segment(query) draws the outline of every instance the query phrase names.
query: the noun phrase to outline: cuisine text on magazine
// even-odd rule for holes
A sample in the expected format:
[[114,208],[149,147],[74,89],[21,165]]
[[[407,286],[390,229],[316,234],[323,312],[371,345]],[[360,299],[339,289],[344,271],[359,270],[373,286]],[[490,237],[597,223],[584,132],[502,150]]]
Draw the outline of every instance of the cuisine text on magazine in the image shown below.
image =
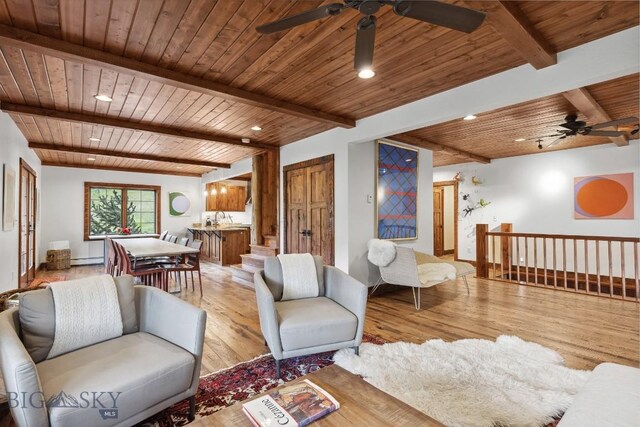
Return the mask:
[[340,405],[329,393],[308,380],[298,382],[283,386],[268,394],[243,404],[243,410],[255,427],[277,426],[303,427],[320,418],[338,409]]

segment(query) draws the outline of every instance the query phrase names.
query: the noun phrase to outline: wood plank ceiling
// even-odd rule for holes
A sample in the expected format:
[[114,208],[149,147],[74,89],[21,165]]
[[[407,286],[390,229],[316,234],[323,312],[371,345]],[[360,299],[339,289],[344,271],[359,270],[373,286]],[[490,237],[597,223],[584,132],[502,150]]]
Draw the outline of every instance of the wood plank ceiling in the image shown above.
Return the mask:
[[[554,147],[546,147],[556,138],[544,138],[542,144],[544,148],[539,150],[535,139],[540,136],[555,134],[559,124],[564,123],[565,116],[571,113],[578,113],[578,120],[583,120],[590,124],[596,124],[578,110],[561,93],[551,96],[479,114],[473,121],[455,120],[413,131],[405,134],[419,141],[437,142],[449,147],[492,159],[604,144],[613,144],[609,138],[577,135],[566,139]],[[608,115],[613,119],[629,117],[640,117],[640,74],[633,74],[628,76],[586,87],[586,89]],[[434,166],[441,166],[469,162],[469,158],[442,151],[434,151]],[[628,139],[638,139],[638,134],[630,135],[631,126],[621,126],[620,130],[626,131]],[[514,141],[523,138],[527,141]]]
[[[376,78],[359,80],[352,67],[355,25],[360,15],[353,11],[270,36],[258,35],[255,26],[324,4],[319,1],[259,0],[0,0],[0,101],[27,138],[45,164],[201,175],[213,167],[195,162],[213,162],[223,166],[268,148],[280,146],[337,126],[351,126],[358,119],[524,64],[523,55],[489,20],[470,35],[395,16],[388,7],[380,11],[375,54]],[[620,1],[542,2],[516,2],[519,10],[555,53],[639,24],[637,2]],[[114,101],[107,103],[95,100],[95,94],[108,94]],[[176,132],[194,132],[190,137],[176,136]],[[166,161],[166,157],[183,159],[179,164]],[[246,145],[237,143],[248,136],[252,142]],[[38,107],[25,113],[19,106]],[[250,130],[255,124],[263,128],[258,132]],[[485,3],[491,17],[492,2]],[[117,152],[117,156],[103,155],[107,151]],[[57,113],[75,113],[72,118]]]

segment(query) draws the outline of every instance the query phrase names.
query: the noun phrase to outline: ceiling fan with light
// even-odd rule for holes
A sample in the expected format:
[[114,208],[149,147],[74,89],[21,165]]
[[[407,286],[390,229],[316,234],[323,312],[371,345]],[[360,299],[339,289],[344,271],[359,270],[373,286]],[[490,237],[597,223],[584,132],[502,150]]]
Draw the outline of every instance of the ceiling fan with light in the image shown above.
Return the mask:
[[330,16],[339,15],[344,9],[354,9],[364,15],[358,22],[356,26],[356,34],[354,66],[360,78],[369,78],[375,75],[373,68],[373,57],[377,19],[375,15],[383,6],[391,6],[397,15],[467,33],[471,33],[481,25],[485,17],[483,12],[437,1],[413,0],[347,0],[342,3],[333,3],[292,16],[259,26],[255,29],[262,34],[270,34],[282,31]]
[[[560,129],[554,134],[541,136],[525,140],[526,141],[536,140],[539,149],[544,149],[542,143],[545,138],[555,138],[546,148],[552,147],[558,144],[568,137],[579,135],[587,136],[608,137],[616,137],[625,135],[625,131],[619,128],[620,125],[632,124],[635,123],[635,129],[630,131],[631,136],[638,133],[638,123],[639,119],[636,117],[628,117],[611,121],[591,125],[587,125],[586,121],[579,121],[576,114],[570,114],[565,117],[565,123],[558,125],[565,129]],[[616,130],[601,130],[599,129],[614,128]]]

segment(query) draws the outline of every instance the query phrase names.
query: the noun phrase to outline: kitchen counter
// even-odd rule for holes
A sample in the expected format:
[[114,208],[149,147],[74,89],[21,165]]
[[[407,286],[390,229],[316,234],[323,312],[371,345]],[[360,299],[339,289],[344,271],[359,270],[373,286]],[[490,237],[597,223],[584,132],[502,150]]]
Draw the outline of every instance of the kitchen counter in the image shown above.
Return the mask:
[[250,225],[243,225],[219,226],[209,226],[189,227],[187,228],[194,239],[202,240],[203,244],[201,254],[202,257],[216,264],[224,266],[241,263],[241,255],[249,253],[250,233]]

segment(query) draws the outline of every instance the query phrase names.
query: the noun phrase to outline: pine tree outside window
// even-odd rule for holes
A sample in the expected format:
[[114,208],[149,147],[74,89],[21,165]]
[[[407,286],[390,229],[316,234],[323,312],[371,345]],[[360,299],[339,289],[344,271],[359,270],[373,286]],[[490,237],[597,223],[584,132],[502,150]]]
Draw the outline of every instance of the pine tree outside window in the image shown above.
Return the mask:
[[156,186],[85,182],[85,219],[84,230],[85,240],[93,240],[107,235],[134,234],[158,234],[160,227],[160,187]]

